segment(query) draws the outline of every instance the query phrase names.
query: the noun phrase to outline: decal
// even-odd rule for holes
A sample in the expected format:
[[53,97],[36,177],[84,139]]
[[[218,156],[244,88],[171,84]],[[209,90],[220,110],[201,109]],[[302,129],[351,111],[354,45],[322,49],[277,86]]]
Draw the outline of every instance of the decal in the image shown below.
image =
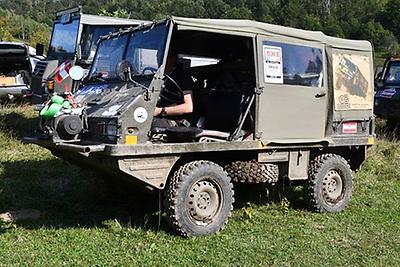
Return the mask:
[[347,134],[356,134],[357,132],[357,122],[344,122],[343,125],[342,129],[342,133]]
[[97,95],[102,93],[107,87],[107,85],[106,84],[102,84],[100,85],[90,85],[82,87],[81,89],[76,92],[76,95],[90,95],[95,94]]
[[333,54],[333,77],[335,109],[338,110],[349,110],[372,109],[373,101],[373,82],[372,82],[370,58],[366,55],[346,54],[338,52]]
[[71,70],[72,65],[71,61],[68,60],[64,62],[56,69],[55,79],[58,84],[59,84],[64,80],[70,76],[69,73],[70,68]]
[[105,116],[112,116],[116,115],[119,109],[122,105],[113,105],[115,106],[111,106],[108,110],[105,111],[100,115]]
[[135,121],[139,122],[137,123],[142,123],[146,121],[148,117],[148,113],[146,109],[142,107],[138,107],[134,112],[134,117]]
[[280,47],[265,45],[263,45],[263,51],[264,79],[265,83],[268,83],[283,84],[283,77],[282,54],[282,48]]
[[379,96],[385,98],[392,98],[396,93],[396,89],[392,88],[387,88],[389,89],[384,89],[384,90],[380,92]]
[[98,95],[102,93],[106,88],[107,90],[107,85],[105,84],[102,84],[98,85],[91,85],[85,86],[78,90],[74,95],[74,97],[77,102],[81,102],[86,96],[91,95]]

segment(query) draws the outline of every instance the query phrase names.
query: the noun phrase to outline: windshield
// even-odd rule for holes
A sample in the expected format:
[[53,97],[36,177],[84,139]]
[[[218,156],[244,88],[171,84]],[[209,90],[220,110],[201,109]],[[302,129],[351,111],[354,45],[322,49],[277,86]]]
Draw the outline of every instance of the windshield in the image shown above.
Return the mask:
[[49,53],[75,53],[77,37],[79,25],[79,20],[75,19],[71,22],[66,24],[59,23],[55,23],[54,26],[51,40],[50,44]]
[[84,32],[82,38],[82,59],[85,60],[89,60],[89,61],[93,60],[96,50],[97,46],[97,42],[100,36],[106,35],[117,30],[120,27],[110,26],[86,26],[88,27],[84,29]]
[[123,60],[128,60],[132,66],[132,73],[134,76],[141,75],[152,74],[158,69],[162,62],[164,52],[167,33],[167,29],[166,22],[153,27],[135,31],[132,33],[119,36],[101,41],[100,43],[90,72],[89,79],[96,77],[106,80],[116,79],[117,75],[117,64]]
[[389,66],[386,72],[384,79],[384,83],[387,84],[400,84],[400,62],[392,62]]

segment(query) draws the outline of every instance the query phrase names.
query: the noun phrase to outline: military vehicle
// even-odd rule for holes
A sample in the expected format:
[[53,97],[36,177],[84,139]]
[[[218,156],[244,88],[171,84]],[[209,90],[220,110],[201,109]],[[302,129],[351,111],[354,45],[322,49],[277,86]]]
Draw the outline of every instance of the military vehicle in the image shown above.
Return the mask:
[[31,88],[32,99],[34,103],[41,103],[47,99],[49,92],[56,92],[73,91],[73,80],[69,77],[68,70],[75,64],[87,69],[89,68],[95,53],[98,39],[102,35],[108,34],[122,28],[135,27],[145,22],[138,20],[124,19],[84,14],[81,7],[77,7],[58,12],[54,22],[50,43],[47,55],[47,59],[39,62],[32,75]]
[[43,47],[39,44],[36,49],[23,43],[13,42],[0,42],[0,98],[4,99],[5,98],[12,99],[17,96],[21,96],[29,89],[31,76],[37,62],[44,59],[43,54]]
[[387,120],[387,125],[390,128],[395,128],[400,121],[400,56],[393,56],[386,59],[384,64],[381,70],[377,74],[375,80],[375,92],[374,111],[377,116]]
[[[89,75],[72,99],[55,95],[41,112],[41,136],[26,138],[27,142],[38,144],[62,159],[132,181],[163,192],[165,210],[172,229],[184,236],[199,236],[218,232],[224,227],[231,212],[234,199],[233,183],[275,184],[280,181],[290,181],[304,184],[305,198],[313,211],[330,213],[342,211],[348,206],[352,191],[352,172],[357,170],[365,159],[367,148],[374,143],[373,84],[373,60],[371,44],[367,41],[346,40],[327,36],[320,32],[307,31],[245,20],[196,19],[173,17],[163,21],[147,24],[137,28],[117,32],[101,38]],[[192,89],[194,110],[198,121],[189,125],[169,127],[152,127],[157,100],[165,97],[166,84],[173,79],[166,71],[168,65],[175,61],[170,58],[178,58],[177,63],[189,73],[195,85]],[[76,79],[80,80],[83,74],[71,69]]]

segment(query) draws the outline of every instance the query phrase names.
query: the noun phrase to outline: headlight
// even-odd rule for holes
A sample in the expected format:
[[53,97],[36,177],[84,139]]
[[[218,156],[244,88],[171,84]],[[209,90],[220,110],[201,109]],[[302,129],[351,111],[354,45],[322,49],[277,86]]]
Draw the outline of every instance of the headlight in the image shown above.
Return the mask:
[[117,126],[114,121],[111,121],[107,124],[106,129],[106,135],[109,137],[113,137],[113,138],[117,136]]

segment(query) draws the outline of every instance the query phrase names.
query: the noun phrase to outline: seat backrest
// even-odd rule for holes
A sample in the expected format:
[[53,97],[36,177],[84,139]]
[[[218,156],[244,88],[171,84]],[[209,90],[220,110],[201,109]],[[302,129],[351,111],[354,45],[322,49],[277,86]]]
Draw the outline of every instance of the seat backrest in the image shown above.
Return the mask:
[[235,92],[212,92],[208,97],[204,114],[205,118],[205,128],[208,130],[213,130],[226,132],[230,132],[234,131],[238,123],[242,110],[243,95],[239,93]]

